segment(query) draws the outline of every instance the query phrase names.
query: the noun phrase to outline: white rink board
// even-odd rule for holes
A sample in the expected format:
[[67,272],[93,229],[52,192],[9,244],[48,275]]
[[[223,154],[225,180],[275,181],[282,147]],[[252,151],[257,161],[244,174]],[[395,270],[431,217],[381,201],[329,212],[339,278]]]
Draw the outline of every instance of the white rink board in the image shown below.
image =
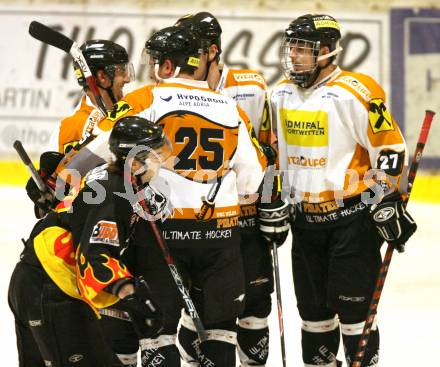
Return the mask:
[[[379,307],[379,325],[381,329],[381,355],[380,366],[393,367],[434,366],[438,349],[438,331],[440,327],[440,319],[438,315],[440,308],[440,244],[437,220],[440,216],[440,205],[419,204],[412,202],[408,208],[420,227],[407,246],[406,253],[394,255]],[[12,315],[8,307],[6,298],[9,279],[22,248],[20,238],[27,236],[34,223],[33,210],[30,202],[27,198],[23,188],[0,187],[0,201],[1,215],[0,266],[2,273],[0,280],[0,313],[1,317],[0,338],[0,367],[11,367],[18,366]],[[279,249],[287,348],[287,367],[301,366],[299,319],[297,315],[290,270],[290,235],[287,243]],[[270,316],[271,340],[268,367],[282,367],[280,354],[276,308]]]
[[[13,154],[11,144],[16,139],[20,139],[31,154],[41,153],[48,142],[51,131],[59,119],[71,114],[80,89],[74,79],[70,56],[55,48],[44,45],[27,34],[30,21],[36,20],[53,27],[82,44],[85,40],[93,38],[111,39],[127,48],[137,74],[137,82],[127,86],[126,91],[145,83],[145,70],[140,64],[140,55],[145,42],[155,30],[171,25],[189,10],[160,9],[149,11],[130,5],[121,9],[111,7],[99,8],[58,5],[50,7],[5,7],[0,5],[0,34],[8,34],[8,45],[0,44],[2,57],[0,75],[0,154],[9,157]],[[252,14],[212,12],[217,15],[222,26],[222,60],[231,67],[261,70],[272,85],[282,77],[278,59],[279,44],[283,31],[299,13],[268,12]],[[354,65],[354,71],[366,73],[377,79],[387,91],[389,81],[387,52],[389,28],[387,15],[375,13],[362,14],[352,13],[335,14],[340,22],[343,32],[343,43],[346,49],[341,55],[341,66]]]

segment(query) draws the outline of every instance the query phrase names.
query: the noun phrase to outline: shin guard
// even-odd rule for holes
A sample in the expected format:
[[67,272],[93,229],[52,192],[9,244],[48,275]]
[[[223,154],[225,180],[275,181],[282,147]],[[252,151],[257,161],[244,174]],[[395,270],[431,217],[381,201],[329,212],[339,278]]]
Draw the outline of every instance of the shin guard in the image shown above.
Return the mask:
[[336,367],[337,365],[336,356],[338,351],[340,338],[339,329],[339,322],[337,317],[335,315],[335,318],[322,321],[307,321],[303,320],[302,325],[302,347],[303,359],[305,366],[317,366]]
[[[207,340],[202,343],[199,340],[195,328],[191,319],[185,312],[182,313],[181,324],[178,333],[178,346],[181,357],[183,361],[182,367],[191,367],[195,366],[206,367],[226,367],[235,366],[236,360],[235,351],[237,340],[237,332],[221,328],[211,328],[206,324],[206,332]],[[235,326],[235,321],[223,323],[226,324],[231,324],[233,329]]]
[[255,366],[265,366],[268,357],[269,345],[269,331],[267,318],[259,318],[251,316],[239,320],[238,325],[238,332],[237,337],[238,347],[238,353],[242,367]]
[[134,354],[116,354],[117,358],[118,357],[121,362],[123,366],[130,367],[136,367],[137,365],[137,353],[132,353]]
[[[365,322],[358,323],[350,324],[341,323],[341,329],[347,364],[350,366],[355,356],[360,338],[361,337]],[[378,366],[379,360],[379,331],[375,322],[374,322],[370,333],[369,340],[362,364],[362,367],[373,367]]]
[[159,367],[180,367],[180,357],[179,352],[175,343],[176,341],[176,335],[161,335],[155,338],[142,339],[140,340],[141,350],[141,355],[142,367],[147,367],[152,366]]

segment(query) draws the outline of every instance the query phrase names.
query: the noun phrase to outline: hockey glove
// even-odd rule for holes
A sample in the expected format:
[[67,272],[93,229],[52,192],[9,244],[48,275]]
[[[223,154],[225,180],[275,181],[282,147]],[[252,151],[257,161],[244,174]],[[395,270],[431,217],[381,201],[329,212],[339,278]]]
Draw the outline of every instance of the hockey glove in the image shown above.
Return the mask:
[[269,244],[276,243],[277,246],[281,246],[286,240],[290,227],[289,205],[280,199],[271,203],[261,203],[257,206],[259,226],[260,231],[263,237]]
[[371,213],[379,234],[387,242],[395,247],[405,244],[407,240],[411,237],[418,227],[411,216],[406,210],[400,194],[398,193],[394,193],[384,197],[384,198],[380,204],[374,205],[370,208],[370,213]]
[[[30,178],[26,185],[26,191],[29,198],[33,201],[35,205],[34,209],[35,215],[38,219],[42,218],[50,209],[53,205],[54,198],[48,193],[45,194],[40,191],[32,178]],[[46,184],[54,190],[54,185],[48,182],[52,173],[56,170],[57,166],[64,156],[60,153],[56,152],[44,152],[40,157],[40,168],[38,172]]]
[[132,321],[134,329],[140,338],[147,338],[154,337],[160,333],[163,328],[162,316],[157,307],[153,302],[150,295],[150,291],[146,282],[141,278],[137,278],[135,281],[135,292],[126,296],[117,303],[116,307],[128,313]]
[[265,143],[260,143],[260,145],[266,157],[268,162],[268,166],[275,164],[277,156],[277,152],[272,146],[272,145]]

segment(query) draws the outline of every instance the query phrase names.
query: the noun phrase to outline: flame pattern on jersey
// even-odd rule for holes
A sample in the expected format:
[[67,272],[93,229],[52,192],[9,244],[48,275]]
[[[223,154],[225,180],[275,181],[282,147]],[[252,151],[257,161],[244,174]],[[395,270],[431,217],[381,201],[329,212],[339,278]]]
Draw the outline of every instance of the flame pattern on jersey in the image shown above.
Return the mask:
[[68,295],[78,299],[82,299],[77,287],[76,276],[76,266],[74,245],[71,232],[63,228],[55,226],[51,226],[46,228],[37,235],[34,239],[34,248],[36,255],[47,274],[62,291]]
[[105,254],[97,254],[94,256],[93,267],[81,252],[79,245],[77,253],[77,277],[78,287],[84,300],[94,308],[102,308],[110,306],[118,301],[119,299],[111,294],[102,290],[119,279],[132,277],[132,275],[124,265],[118,260]]

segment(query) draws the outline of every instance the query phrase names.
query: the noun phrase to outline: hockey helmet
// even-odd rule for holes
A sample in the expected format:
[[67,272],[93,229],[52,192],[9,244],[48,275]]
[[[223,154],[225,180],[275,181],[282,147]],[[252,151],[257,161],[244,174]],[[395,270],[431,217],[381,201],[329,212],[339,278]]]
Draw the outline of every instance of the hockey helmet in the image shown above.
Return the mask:
[[[342,49],[339,45],[339,41],[341,36],[339,23],[332,17],[328,15],[317,15],[307,14],[299,17],[290,23],[284,34],[280,52],[282,68],[287,79],[291,80],[300,87],[307,88],[311,86],[319,74],[320,68],[317,63],[328,58],[331,64],[335,59],[335,57]],[[312,53],[314,60],[312,63],[307,65],[292,61],[291,52],[293,48],[302,53]],[[324,55],[319,55],[321,47],[328,46],[330,52]]]
[[215,16],[208,12],[200,12],[195,14],[189,14],[179,18],[175,25],[178,26],[188,27],[193,33],[203,41],[203,47],[208,47],[213,44],[217,45],[219,51],[218,54],[219,56],[221,52],[221,39],[222,29],[218,21]]
[[[93,75],[96,75],[98,70],[104,70],[113,83],[115,73],[118,68],[127,73],[132,82],[134,79],[134,70],[133,66],[129,61],[128,53],[124,47],[112,41],[99,39],[95,40],[90,40],[82,44],[80,48]],[[85,87],[87,86],[86,80],[79,66],[74,62],[75,75],[80,86]]]
[[143,147],[135,157],[141,156],[149,153],[164,146],[165,144],[169,144],[162,127],[144,118],[137,116],[129,116],[121,119],[114,125],[109,138],[109,147],[117,161],[122,162],[126,159],[132,149],[136,147]]
[[197,38],[195,34],[185,27],[175,26],[171,26],[162,29],[154,33],[148,41],[146,42],[144,51],[152,57],[155,65],[161,65],[164,60],[168,58],[172,60],[176,69],[175,75],[176,77],[181,69],[186,70],[196,70],[200,63],[200,55],[202,51],[201,46],[201,41]]

